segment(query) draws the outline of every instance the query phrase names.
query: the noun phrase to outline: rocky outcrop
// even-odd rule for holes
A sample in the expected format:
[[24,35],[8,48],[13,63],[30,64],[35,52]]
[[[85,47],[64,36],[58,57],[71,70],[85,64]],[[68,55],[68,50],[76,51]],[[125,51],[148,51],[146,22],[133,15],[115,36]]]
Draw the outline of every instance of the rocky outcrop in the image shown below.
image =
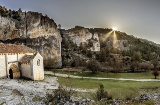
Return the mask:
[[68,38],[73,41],[73,42],[77,44],[77,46],[80,46],[80,44],[86,45],[91,44],[88,46],[91,51],[100,51],[100,45],[98,33],[94,33],[88,32],[90,31],[86,28],[78,26],[75,26],[77,27],[67,30],[63,30],[62,32],[63,36]]
[[[4,9],[0,8],[3,14],[0,15],[0,38],[1,42],[11,43],[18,44],[23,44],[35,50],[40,52],[43,57],[44,57],[45,67],[53,67],[54,64],[57,65],[61,66],[61,36],[56,24],[53,19],[51,19],[46,15],[47,16],[43,16],[41,13],[28,11],[29,12],[22,12],[22,10],[20,8],[18,11],[10,10]],[[49,63],[49,64],[47,63],[48,61]]]

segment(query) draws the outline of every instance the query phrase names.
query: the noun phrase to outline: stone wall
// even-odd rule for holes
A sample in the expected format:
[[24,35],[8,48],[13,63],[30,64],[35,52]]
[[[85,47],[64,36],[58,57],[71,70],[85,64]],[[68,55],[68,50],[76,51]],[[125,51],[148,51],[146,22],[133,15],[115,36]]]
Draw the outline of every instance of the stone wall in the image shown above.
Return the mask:
[[33,79],[33,77],[32,68],[30,64],[21,64],[21,68],[20,66],[22,77],[24,77],[28,78]]
[[6,77],[6,64],[5,55],[0,54],[0,79],[2,77]]
[[44,69],[43,60],[42,56],[38,53],[37,54],[33,60],[33,80],[43,80],[44,78]]

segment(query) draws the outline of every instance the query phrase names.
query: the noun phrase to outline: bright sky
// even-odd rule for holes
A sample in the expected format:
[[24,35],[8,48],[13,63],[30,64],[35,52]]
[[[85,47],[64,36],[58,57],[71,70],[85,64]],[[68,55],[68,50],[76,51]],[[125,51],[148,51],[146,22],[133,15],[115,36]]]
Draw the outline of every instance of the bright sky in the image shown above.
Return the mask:
[[63,28],[72,28],[76,25],[87,27],[91,27],[96,28],[98,27],[103,28],[110,28],[115,27],[120,31],[125,32],[130,35],[133,35],[137,37],[147,39],[155,42],[160,44],[160,0],[1,0],[0,5],[5,6],[10,9],[14,9],[17,10],[20,8],[25,11],[29,11],[28,10],[40,12],[44,14],[46,14],[50,17],[54,19],[57,24],[61,24]]

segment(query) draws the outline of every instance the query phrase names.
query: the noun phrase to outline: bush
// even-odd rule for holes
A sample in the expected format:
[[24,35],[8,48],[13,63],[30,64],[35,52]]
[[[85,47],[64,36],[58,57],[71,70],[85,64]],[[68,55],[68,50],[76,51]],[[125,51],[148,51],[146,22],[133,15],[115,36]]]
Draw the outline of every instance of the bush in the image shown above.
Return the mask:
[[44,60],[44,64],[46,68],[58,68],[58,64],[55,64],[58,62],[58,58],[56,56],[55,58],[51,59],[53,58],[49,58],[46,60]]
[[159,72],[156,70],[155,69],[152,73],[154,76],[156,80],[158,75],[159,77]]
[[70,98],[73,93],[72,89],[71,88],[67,88],[60,86],[59,86],[57,90],[55,90],[53,95],[51,94],[47,94],[46,101],[45,99],[45,104],[49,105],[47,104],[52,103],[54,105],[60,104],[61,105],[68,101],[70,101]]
[[96,93],[96,98],[99,102],[101,99],[108,98],[108,95],[107,90],[106,92],[102,83],[100,86],[99,84],[99,87]]
[[76,61],[74,60],[71,65],[73,67],[78,67],[79,65],[79,60]]
[[93,74],[97,73],[96,72],[101,70],[100,63],[94,60],[92,60],[87,63],[87,68],[91,71],[92,71]]
[[92,58],[92,52],[89,50],[88,49],[86,53],[87,57]]

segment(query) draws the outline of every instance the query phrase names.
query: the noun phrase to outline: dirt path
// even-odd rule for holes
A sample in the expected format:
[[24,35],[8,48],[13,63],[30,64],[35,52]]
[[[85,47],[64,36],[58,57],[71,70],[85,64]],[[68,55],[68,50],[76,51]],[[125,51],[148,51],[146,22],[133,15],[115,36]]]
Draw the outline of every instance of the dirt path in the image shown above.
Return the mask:
[[[144,82],[160,82],[160,80],[158,79],[133,79],[119,78],[108,78],[94,77],[83,77],[83,78],[87,79],[91,79],[102,80],[116,80],[127,81],[131,81]],[[77,76],[65,74],[55,73],[56,76],[61,77],[68,77],[68,76],[72,78],[82,78],[81,76]],[[45,71],[45,74],[49,74],[53,75],[55,74],[51,71]]]

